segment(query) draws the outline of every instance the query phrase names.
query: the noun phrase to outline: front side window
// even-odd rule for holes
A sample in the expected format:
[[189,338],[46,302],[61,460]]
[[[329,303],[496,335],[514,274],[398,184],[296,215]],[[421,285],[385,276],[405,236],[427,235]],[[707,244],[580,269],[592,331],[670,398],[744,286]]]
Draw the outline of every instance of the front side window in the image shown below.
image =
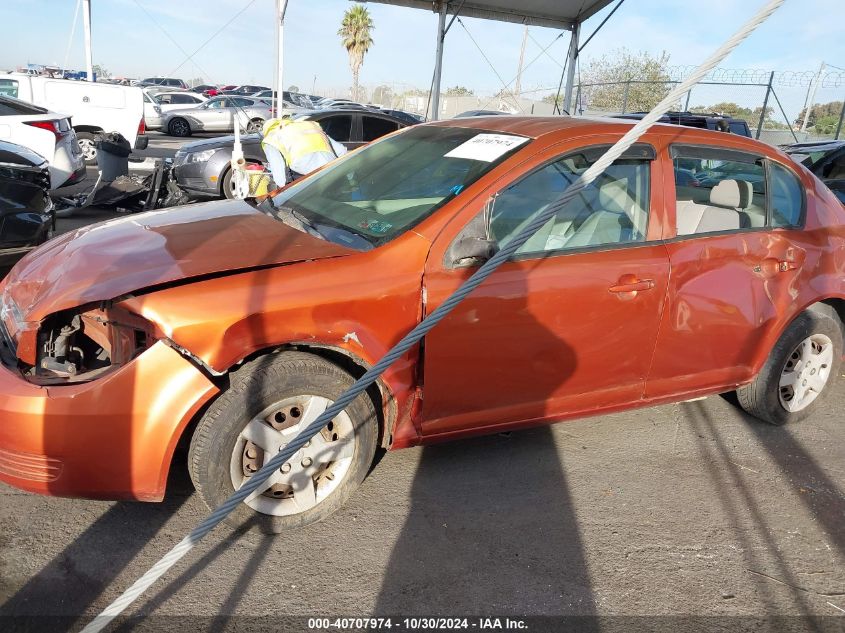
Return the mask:
[[674,157],[676,192],[676,226],[678,235],[701,234],[766,226],[766,181],[763,160],[751,156],[747,158],[739,156],[726,159],[719,158],[717,154],[710,154],[708,149],[707,157],[681,154]]
[[[644,242],[647,228],[649,201],[649,160],[623,159],[615,162],[595,181],[562,208],[518,250],[517,254],[532,254],[605,245]],[[581,153],[570,154],[534,172],[494,197],[490,210],[489,237],[501,247],[513,238],[535,217],[558,199],[567,187],[589,168],[601,153],[595,152],[589,155]]]
[[0,95],[15,98],[17,98],[19,93],[19,85],[17,80],[7,79],[0,79]]

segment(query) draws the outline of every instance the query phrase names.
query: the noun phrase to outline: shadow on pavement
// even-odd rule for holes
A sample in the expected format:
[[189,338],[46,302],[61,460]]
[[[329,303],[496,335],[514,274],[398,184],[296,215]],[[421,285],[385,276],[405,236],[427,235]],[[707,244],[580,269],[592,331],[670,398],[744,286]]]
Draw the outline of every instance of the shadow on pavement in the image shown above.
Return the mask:
[[374,611],[379,617],[394,614],[430,616],[487,615],[595,615],[595,606],[587,564],[576,513],[551,429],[538,429],[424,448],[411,493],[411,505],[403,530],[394,546]]
[[184,469],[172,469],[167,499],[163,503],[118,502],[113,505],[57,555],[0,607],[0,623],[11,616],[18,626],[28,627],[31,616],[38,616],[37,625],[24,630],[68,630],[88,619],[84,614],[121,573],[155,537],[173,515],[177,513],[193,491]]

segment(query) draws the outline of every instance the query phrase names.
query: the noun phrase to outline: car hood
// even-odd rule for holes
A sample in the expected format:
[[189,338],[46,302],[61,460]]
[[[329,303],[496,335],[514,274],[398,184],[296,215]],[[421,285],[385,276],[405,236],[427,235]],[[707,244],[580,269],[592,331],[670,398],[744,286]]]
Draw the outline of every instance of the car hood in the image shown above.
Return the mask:
[[232,273],[256,268],[354,254],[354,250],[310,236],[264,214],[242,201],[220,201],[145,213],[89,226],[56,238],[23,258],[6,278],[4,291],[16,304],[24,321],[37,322],[52,313],[90,303],[112,299],[141,290],[198,277]]
[[[180,147],[179,152],[183,154],[203,151],[211,149],[216,149],[227,148],[232,149],[234,145],[234,136],[230,135],[201,140],[184,144]],[[262,136],[258,134],[241,135],[241,140],[243,145],[248,145],[259,144]]]

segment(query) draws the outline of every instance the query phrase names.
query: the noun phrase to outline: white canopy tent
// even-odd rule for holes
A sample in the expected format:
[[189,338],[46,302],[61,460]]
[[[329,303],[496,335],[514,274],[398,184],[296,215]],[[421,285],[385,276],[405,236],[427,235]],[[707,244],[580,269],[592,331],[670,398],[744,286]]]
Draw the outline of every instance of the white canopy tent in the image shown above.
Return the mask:
[[[612,0],[407,0],[363,0],[365,1],[434,11],[439,14],[437,32],[435,65],[431,99],[432,103],[432,119],[438,119],[444,43],[445,36],[457,16],[472,17],[567,30],[572,33],[567,56],[567,72],[563,104],[565,110],[569,111],[572,99],[576,61],[580,49],[579,44],[580,27],[583,22],[610,4]],[[447,24],[447,17],[450,13],[453,19]],[[619,7],[620,1],[606,19]]]

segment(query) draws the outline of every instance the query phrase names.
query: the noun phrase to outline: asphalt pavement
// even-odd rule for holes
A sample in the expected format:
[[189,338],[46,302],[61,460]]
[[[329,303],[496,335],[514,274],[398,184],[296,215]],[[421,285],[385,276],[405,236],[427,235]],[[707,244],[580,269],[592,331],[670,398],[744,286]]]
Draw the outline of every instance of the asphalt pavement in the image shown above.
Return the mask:
[[[745,415],[727,396],[585,419],[532,430],[388,453],[345,507],[324,522],[276,537],[240,536],[220,527],[129,610],[171,630],[265,630],[260,623],[282,630],[308,630],[308,620],[286,620],[283,616],[602,616],[606,620],[577,620],[580,630],[643,630],[665,624],[664,630],[688,630],[670,616],[697,616],[719,630],[773,630],[750,618],[785,616],[779,623],[794,630],[842,630],[845,613],[845,377],[836,377],[829,397],[813,417],[794,426],[771,427]],[[29,630],[76,630],[120,593],[208,513],[193,492],[182,454],[173,466],[167,499],[160,504],[43,498],[0,485],[0,616],[65,616],[67,620],[15,621]],[[96,208],[60,224],[60,231],[115,215]],[[176,151],[165,137],[151,146],[154,151]],[[0,619],[1,630],[15,620]]]
[[[239,536],[219,527],[129,611],[154,617],[169,630],[223,630],[223,624],[238,623],[257,631],[261,616],[448,616],[601,615],[630,632],[666,624],[665,630],[686,630],[668,616],[704,616],[721,631],[776,630],[737,616],[833,617],[810,624],[801,619],[787,619],[793,630],[841,630],[845,606],[845,452],[841,411],[845,402],[845,382],[840,377],[819,413],[794,427],[772,427],[751,419],[723,397],[581,420],[533,430],[388,453],[345,507],[324,522],[273,538]],[[74,629],[109,603],[208,513],[190,486],[183,457],[174,464],[167,500],[159,504],[44,498],[0,487],[0,615],[64,615],[63,627]],[[307,630],[306,620],[272,620],[278,630]]]

